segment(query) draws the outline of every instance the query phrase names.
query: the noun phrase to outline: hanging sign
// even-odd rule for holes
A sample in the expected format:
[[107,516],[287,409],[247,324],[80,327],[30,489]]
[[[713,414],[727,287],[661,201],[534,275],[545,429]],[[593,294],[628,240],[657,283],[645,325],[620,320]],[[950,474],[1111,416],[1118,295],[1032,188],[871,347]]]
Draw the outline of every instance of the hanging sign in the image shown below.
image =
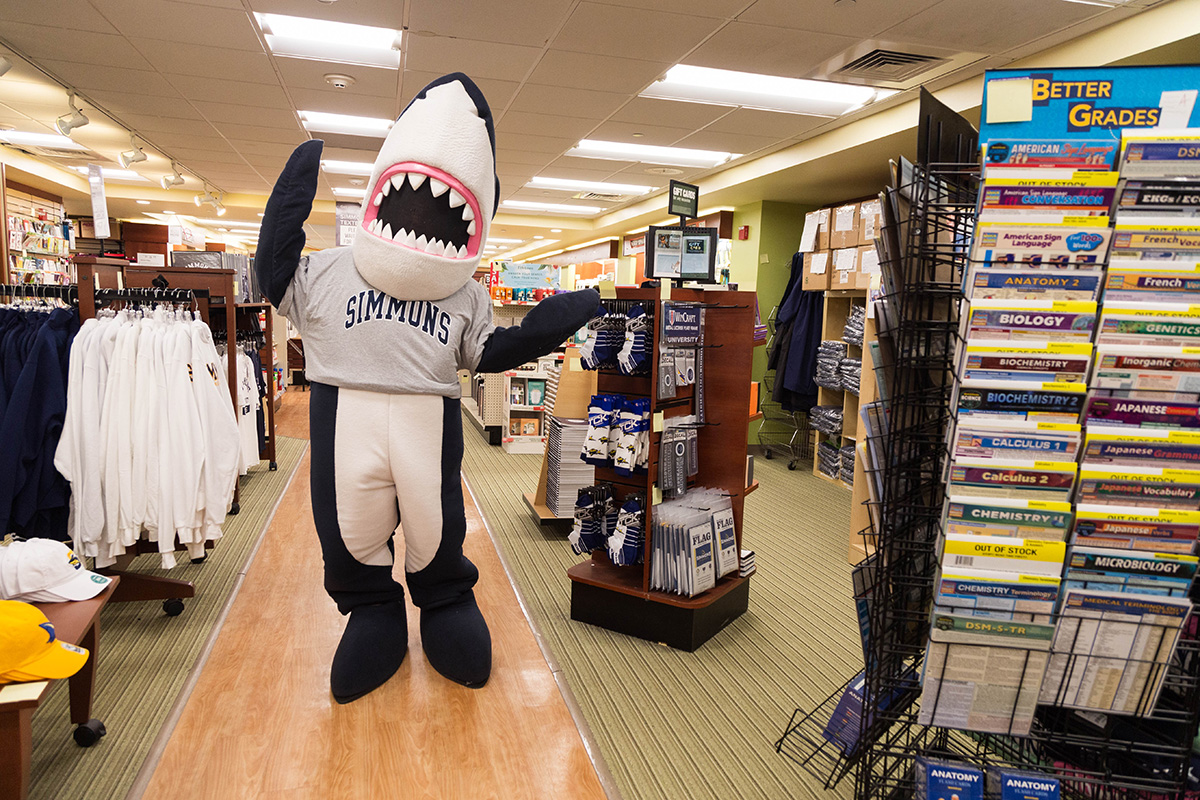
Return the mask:
[[493,272],[496,281],[493,285],[511,288],[546,289],[555,289],[560,288],[559,277],[560,273],[557,265],[517,263],[506,261],[493,263]]
[[336,202],[336,246],[352,246],[361,218],[361,204],[349,202]]
[[108,238],[110,234],[110,228],[101,166],[96,164],[88,164],[88,178],[92,204],[92,208],[96,237],[100,239]]
[[668,213],[672,215],[694,218],[698,216],[698,207],[699,187],[671,179],[669,190],[669,202]]
[[646,240],[646,233],[635,235],[627,236],[623,239],[622,246],[622,256],[634,256],[645,252]]

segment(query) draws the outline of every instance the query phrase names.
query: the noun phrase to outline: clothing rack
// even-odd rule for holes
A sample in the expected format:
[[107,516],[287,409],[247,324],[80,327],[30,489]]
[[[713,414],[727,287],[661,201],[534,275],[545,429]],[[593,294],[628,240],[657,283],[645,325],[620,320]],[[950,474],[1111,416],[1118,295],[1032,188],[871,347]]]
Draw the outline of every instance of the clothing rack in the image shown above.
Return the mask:
[[[115,302],[139,302],[170,301],[191,302],[201,318],[211,326],[211,310],[221,303],[232,305],[235,301],[233,270],[200,269],[134,268],[124,259],[79,255],[74,261],[77,268],[78,286],[61,289],[76,289],[79,306],[80,323],[95,316],[97,310]],[[127,571],[137,555],[159,552],[153,542],[139,540],[131,551],[118,558],[113,568],[97,570],[103,574],[120,576],[121,580],[113,598],[114,602],[162,600],[164,611],[172,617],[184,611],[183,598],[195,597],[195,588],[192,582]],[[237,408],[236,364],[232,360],[228,381],[235,412]],[[226,335],[237,341],[232,314],[226,321]],[[236,488],[231,513],[237,513],[239,492]]]

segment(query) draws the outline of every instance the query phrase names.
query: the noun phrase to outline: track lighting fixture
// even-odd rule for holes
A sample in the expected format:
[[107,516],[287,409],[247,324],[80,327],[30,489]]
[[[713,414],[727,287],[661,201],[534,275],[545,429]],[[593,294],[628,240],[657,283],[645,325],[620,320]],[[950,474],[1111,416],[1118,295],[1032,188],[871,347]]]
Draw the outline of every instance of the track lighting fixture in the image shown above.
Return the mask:
[[180,173],[176,164],[172,160],[171,165],[173,174],[161,177],[160,182],[161,188],[168,190],[174,186],[181,185],[186,181]]
[[204,187],[204,192],[194,195],[193,200],[194,204],[198,207],[206,203],[212,206],[218,216],[222,216],[226,213],[226,209],[218,195],[213,193],[206,184]]
[[137,143],[135,137],[132,133],[130,138],[132,150],[120,153],[118,160],[122,168],[128,169],[133,164],[139,162],[146,161],[148,157]]
[[4,56],[0,56],[0,76],[2,76],[8,72],[11,68],[12,64],[11,60]]
[[80,108],[75,105],[75,92],[69,92],[69,101],[70,113],[58,117],[55,124],[56,129],[64,136],[69,136],[73,130],[87,125],[90,121]]

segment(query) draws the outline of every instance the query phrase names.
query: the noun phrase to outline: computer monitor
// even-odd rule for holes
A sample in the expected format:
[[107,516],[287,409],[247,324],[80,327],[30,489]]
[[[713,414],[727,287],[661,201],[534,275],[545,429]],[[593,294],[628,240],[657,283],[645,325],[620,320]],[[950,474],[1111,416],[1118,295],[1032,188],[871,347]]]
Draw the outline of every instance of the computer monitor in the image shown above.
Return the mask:
[[704,283],[716,283],[716,264],[718,228],[670,226],[651,226],[647,233],[645,256],[645,276],[649,279],[689,281]]

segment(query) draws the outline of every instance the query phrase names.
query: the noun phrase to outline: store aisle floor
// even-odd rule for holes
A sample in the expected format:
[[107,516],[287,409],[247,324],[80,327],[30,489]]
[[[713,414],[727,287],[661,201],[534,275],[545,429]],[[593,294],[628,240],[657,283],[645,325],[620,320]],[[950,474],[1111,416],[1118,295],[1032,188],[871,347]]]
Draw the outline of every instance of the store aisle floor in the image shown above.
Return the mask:
[[[322,589],[321,557],[312,522],[309,494],[309,458],[306,454],[248,571],[245,581],[144,795],[147,800],[200,798],[321,799],[446,798],[601,798],[605,795],[555,680],[538,647],[476,508],[468,499],[466,553],[480,567],[481,579],[475,591],[493,632],[494,666],[491,681],[481,690],[471,690],[449,682],[434,672],[421,653],[417,611],[409,606],[410,652],[399,672],[384,687],[347,706],[337,706],[328,692],[328,666],[345,622]],[[289,391],[277,420],[280,434],[307,438],[307,393]]]

